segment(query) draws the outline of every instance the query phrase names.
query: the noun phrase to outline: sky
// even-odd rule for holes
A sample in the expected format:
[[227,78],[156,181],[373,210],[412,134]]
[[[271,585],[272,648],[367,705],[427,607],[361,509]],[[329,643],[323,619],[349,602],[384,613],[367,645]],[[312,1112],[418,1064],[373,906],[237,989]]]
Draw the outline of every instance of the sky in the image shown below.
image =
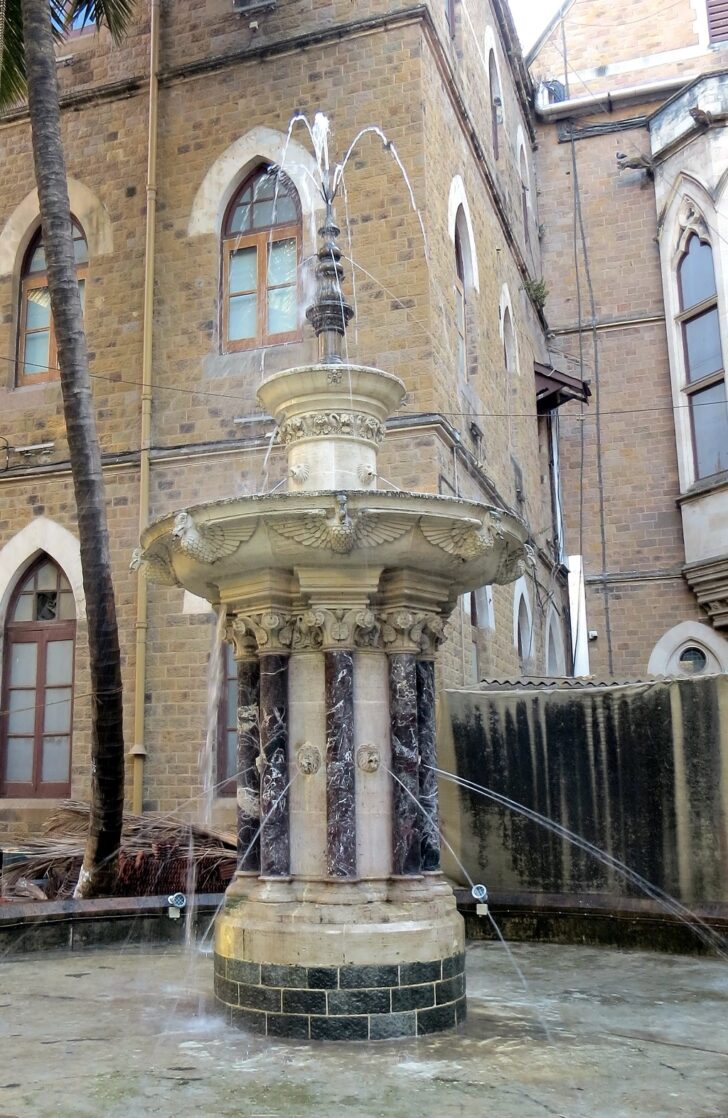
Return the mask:
[[561,0],[508,0],[519,35],[524,53],[528,50],[560,5]]

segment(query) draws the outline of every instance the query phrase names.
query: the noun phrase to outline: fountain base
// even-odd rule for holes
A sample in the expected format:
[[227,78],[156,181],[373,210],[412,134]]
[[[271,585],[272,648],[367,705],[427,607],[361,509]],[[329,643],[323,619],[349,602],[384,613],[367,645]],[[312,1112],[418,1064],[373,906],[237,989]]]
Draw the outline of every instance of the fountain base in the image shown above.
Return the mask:
[[452,1029],[465,1018],[464,925],[451,890],[439,873],[415,878],[337,882],[324,879],[266,880],[240,874],[229,888],[223,909],[216,921],[215,995],[231,1023],[271,1036],[324,1040],[369,1040],[421,1035]]

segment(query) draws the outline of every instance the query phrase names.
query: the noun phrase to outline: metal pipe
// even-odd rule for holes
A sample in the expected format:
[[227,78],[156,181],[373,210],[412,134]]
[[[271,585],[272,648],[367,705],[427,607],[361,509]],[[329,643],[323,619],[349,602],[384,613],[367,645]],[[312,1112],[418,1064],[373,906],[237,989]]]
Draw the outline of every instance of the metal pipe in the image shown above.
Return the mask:
[[536,112],[539,119],[548,121],[569,117],[600,108],[604,111],[611,112],[614,107],[626,101],[640,99],[649,100],[653,95],[673,93],[687,85],[696,75],[682,75],[678,78],[667,79],[635,85],[578,98],[574,98],[542,106],[536,105]]
[[[145,528],[149,517],[152,402],[153,394],[153,315],[156,211],[157,129],[158,120],[160,0],[150,0],[150,52],[147,172],[142,351],[142,377],[140,443],[139,514],[139,533]],[[137,573],[137,609],[135,633],[134,726],[133,745],[130,751],[133,766],[132,781],[132,811],[141,815],[143,808],[144,764],[147,753],[145,743],[145,698],[148,608],[148,598],[146,577],[141,566]]]

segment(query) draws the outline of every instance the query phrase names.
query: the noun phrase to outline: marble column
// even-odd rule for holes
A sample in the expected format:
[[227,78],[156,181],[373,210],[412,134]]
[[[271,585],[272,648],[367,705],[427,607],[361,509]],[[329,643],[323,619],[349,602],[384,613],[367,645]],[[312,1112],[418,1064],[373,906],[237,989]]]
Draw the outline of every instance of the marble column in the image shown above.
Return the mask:
[[263,769],[261,781],[261,806],[260,869],[263,877],[290,876],[290,841],[288,787],[288,655],[276,653],[265,653],[260,655],[260,745],[263,758]]
[[440,870],[440,844],[438,798],[438,776],[434,770],[437,764],[435,717],[435,664],[433,659],[419,659],[416,664],[417,690],[419,765],[419,799],[421,807],[421,867],[426,873]]
[[421,871],[421,813],[419,805],[419,771],[417,696],[417,662],[415,654],[410,652],[389,653],[390,719],[393,785],[393,875],[418,875]]
[[260,732],[259,709],[260,685],[260,664],[256,655],[237,659],[238,702],[237,719],[238,736],[237,747],[237,836],[238,870],[247,873],[257,873],[260,869],[260,773],[257,764],[260,752]]
[[325,651],[326,733],[327,858],[328,874],[333,877],[356,877],[357,861],[354,735],[353,652],[345,650]]

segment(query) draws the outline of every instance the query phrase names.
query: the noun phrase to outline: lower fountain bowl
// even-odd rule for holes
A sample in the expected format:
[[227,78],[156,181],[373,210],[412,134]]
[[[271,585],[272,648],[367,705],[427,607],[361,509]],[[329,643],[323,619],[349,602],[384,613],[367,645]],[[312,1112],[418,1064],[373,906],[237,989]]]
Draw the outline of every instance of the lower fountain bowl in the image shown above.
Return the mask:
[[464,923],[456,909],[452,891],[441,878],[350,883],[265,881],[239,877],[232,883],[216,922],[215,995],[229,1022],[269,1036],[311,1040],[374,1040],[421,1035],[455,1029],[464,1019],[466,1010],[465,986]]

